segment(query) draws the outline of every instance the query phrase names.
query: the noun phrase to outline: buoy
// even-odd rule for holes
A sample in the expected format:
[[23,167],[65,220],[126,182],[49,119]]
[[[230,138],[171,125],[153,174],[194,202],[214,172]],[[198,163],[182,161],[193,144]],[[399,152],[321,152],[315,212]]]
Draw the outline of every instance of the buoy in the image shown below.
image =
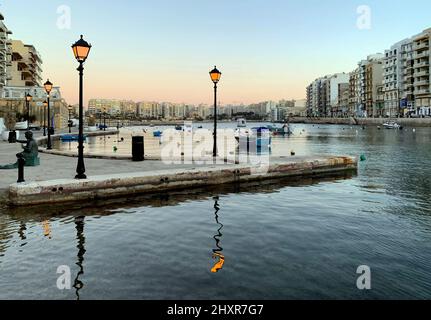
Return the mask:
[[413,132],[416,132],[416,129],[413,129]]
[[360,158],[360,160],[361,162],[366,161],[366,156],[365,155],[361,155]]

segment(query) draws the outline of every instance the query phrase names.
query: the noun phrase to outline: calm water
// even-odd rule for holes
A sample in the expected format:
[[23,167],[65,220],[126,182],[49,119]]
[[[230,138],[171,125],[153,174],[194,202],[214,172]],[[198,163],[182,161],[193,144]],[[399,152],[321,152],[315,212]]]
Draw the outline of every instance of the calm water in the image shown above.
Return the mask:
[[[278,181],[262,185],[233,186],[175,194],[128,199],[124,202],[96,203],[85,206],[34,208],[35,214],[0,207],[0,299],[18,298],[43,299],[102,299],[106,298],[133,299],[306,299],[349,298],[372,299],[407,298],[431,299],[431,168],[430,129],[392,131],[334,126],[308,126],[296,125],[294,137],[287,139],[279,138],[274,141],[274,154],[286,154],[293,150],[298,154],[329,154],[366,155],[367,161],[361,163],[358,175],[289,182]],[[372,271],[372,291],[362,292],[356,288],[356,270],[359,265],[369,265]],[[61,291],[56,288],[57,268],[60,264],[71,267],[72,290]],[[224,267],[215,274],[210,271],[224,257]]]

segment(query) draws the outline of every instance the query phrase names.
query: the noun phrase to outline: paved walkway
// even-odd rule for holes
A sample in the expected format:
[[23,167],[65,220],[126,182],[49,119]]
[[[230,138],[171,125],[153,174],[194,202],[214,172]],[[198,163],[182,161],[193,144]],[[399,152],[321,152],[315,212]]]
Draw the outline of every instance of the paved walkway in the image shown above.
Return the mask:
[[[76,170],[77,160],[76,158],[65,157],[61,156],[44,154],[40,153],[39,156],[41,160],[41,166],[37,167],[25,167],[25,179],[28,181],[41,181],[68,178],[74,178]],[[92,159],[84,159],[88,176],[103,175],[117,173],[123,173],[152,171],[157,170],[172,169],[172,165],[167,165],[160,161],[155,161],[133,162],[129,160],[114,160]],[[22,151],[21,144],[11,144],[4,142],[0,142],[0,164],[14,163],[16,160],[16,154]],[[8,188],[10,184],[16,183],[17,177],[17,170],[0,170],[0,190]],[[175,165],[175,168],[193,168],[193,165]]]

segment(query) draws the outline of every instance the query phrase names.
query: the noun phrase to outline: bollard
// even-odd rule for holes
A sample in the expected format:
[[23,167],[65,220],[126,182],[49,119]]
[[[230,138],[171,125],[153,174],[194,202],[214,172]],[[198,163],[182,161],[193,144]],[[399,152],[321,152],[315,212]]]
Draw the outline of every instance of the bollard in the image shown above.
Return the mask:
[[25,162],[26,162],[21,153],[17,155],[18,161],[18,178],[17,183],[21,183],[25,182],[24,177],[24,170]]

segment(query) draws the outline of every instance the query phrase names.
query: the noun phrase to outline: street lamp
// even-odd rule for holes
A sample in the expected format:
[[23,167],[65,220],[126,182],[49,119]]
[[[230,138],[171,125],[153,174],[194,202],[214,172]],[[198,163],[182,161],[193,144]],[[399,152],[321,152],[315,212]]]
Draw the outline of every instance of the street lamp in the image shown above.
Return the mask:
[[76,179],[86,179],[85,171],[84,156],[84,148],[83,141],[84,143],[83,130],[83,73],[84,69],[83,65],[88,57],[91,47],[91,45],[86,42],[81,34],[81,37],[76,43],[72,45],[73,52],[76,59],[79,63],[79,67],[78,68],[80,80],[79,81],[79,136],[78,140],[79,144],[78,149],[78,159],[77,172]]
[[44,88],[47,94],[47,110],[48,130],[47,149],[48,150],[52,150],[51,131],[51,124],[50,105],[50,94],[52,90],[53,86],[53,85],[48,79],[46,83],[44,83]]
[[30,102],[31,102],[33,97],[28,93],[25,97],[26,101],[27,121],[27,130],[31,129],[30,128]]
[[214,135],[213,154],[213,158],[217,157],[217,85],[220,79],[222,74],[221,73],[217,68],[216,65],[212,71],[210,71],[210,75],[211,79],[214,84],[214,132],[213,137]]
[[43,103],[43,131],[44,129],[43,134],[43,136],[46,136],[46,110],[48,106],[48,102],[45,100]]
[[71,133],[71,126],[72,128],[71,118],[72,106],[69,105],[68,107],[69,115],[68,121],[69,133]]
[[103,108],[103,115],[104,119],[103,124],[103,131],[106,131],[106,108]]

